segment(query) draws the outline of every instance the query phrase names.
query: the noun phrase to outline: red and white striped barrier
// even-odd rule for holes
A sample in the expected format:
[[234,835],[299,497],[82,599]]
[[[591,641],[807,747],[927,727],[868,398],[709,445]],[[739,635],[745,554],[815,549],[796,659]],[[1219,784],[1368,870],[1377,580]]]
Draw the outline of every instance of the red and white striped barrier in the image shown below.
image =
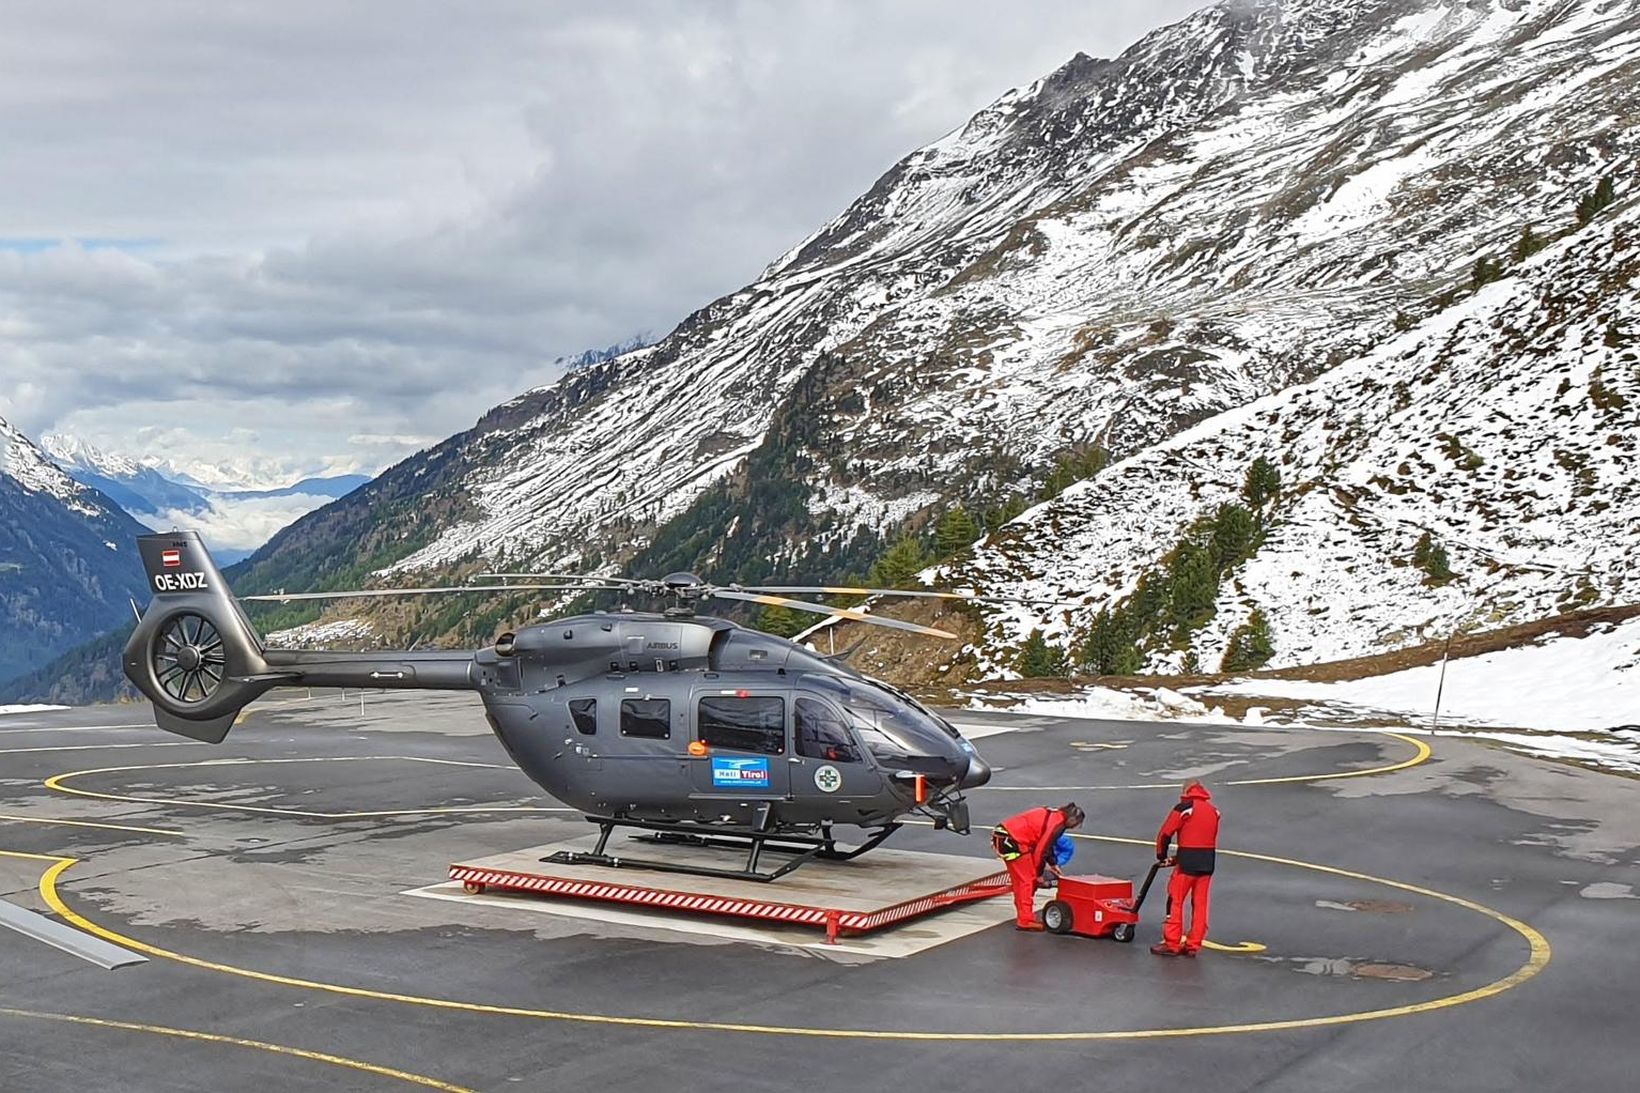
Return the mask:
[[1008,891],[1007,873],[1001,872],[939,892],[872,911],[857,911],[582,880],[457,864],[450,867],[448,875],[474,893],[490,890],[547,895],[583,900],[651,907],[674,911],[737,917],[824,928],[829,942],[834,942],[840,934],[863,934],[921,916],[946,907],[992,897]]

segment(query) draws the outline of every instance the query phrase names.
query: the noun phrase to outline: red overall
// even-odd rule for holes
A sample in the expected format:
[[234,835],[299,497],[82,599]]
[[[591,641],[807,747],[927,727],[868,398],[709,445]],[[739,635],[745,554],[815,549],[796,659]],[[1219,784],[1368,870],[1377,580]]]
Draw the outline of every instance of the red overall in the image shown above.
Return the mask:
[[1066,827],[1066,818],[1062,810],[1046,807],[1039,807],[1009,818],[999,825],[1013,841],[1019,852],[1017,857],[1005,859],[1016,909],[1016,927],[1039,928],[1036,922],[1034,904],[1037,880],[1041,871],[1043,858]]
[[[1194,953],[1199,950],[1207,934],[1209,919],[1209,894],[1216,856],[1215,851],[1221,814],[1212,803],[1209,792],[1201,785],[1193,785],[1185,792],[1160,829],[1156,842],[1157,858],[1165,858],[1174,835],[1178,837],[1177,866],[1168,884],[1168,907],[1162,935],[1162,945],[1170,950]],[[1191,901],[1191,921],[1187,938],[1182,923],[1186,897]]]

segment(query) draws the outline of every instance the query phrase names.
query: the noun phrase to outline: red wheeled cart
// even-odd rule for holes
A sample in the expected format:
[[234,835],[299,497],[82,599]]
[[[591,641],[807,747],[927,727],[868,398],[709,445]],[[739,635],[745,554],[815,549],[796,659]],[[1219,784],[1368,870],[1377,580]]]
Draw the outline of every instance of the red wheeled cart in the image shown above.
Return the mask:
[[1097,875],[1059,877],[1056,898],[1045,906],[1042,912],[1042,922],[1047,931],[1057,934],[1075,934],[1095,938],[1110,937],[1119,942],[1132,942],[1139,919],[1139,910],[1163,862],[1157,862],[1151,869],[1135,899],[1131,881]]

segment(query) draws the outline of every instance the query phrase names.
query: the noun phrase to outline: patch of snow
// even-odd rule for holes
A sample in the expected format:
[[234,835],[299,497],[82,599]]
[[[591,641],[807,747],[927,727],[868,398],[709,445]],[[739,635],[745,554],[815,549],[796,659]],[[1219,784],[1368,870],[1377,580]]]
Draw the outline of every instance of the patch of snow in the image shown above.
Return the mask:
[[1448,661],[1442,687],[1440,665],[1430,665],[1358,680],[1323,682],[1276,679],[1247,679],[1203,688],[1192,693],[1300,699],[1403,713],[1427,721],[1433,718],[1437,690],[1440,686],[1440,722],[1557,731],[1600,731],[1640,723],[1640,622],[1640,618],[1597,630],[1582,639],[1559,637],[1537,644]]
[[1007,703],[1009,711],[1023,714],[1097,720],[1140,721],[1178,721],[1225,723],[1229,721],[1221,708],[1210,708],[1201,702],[1166,688],[1142,689],[1131,691],[1095,686],[1077,690],[1073,695],[1048,697],[1026,694],[993,693],[970,699],[969,709],[991,709],[997,702]]
[[72,479],[52,462],[35,444],[9,423],[0,417],[0,476],[9,477],[26,492],[46,495],[54,498],[69,509],[82,515],[94,517],[104,515],[104,510],[89,500],[90,491]]
[[348,618],[316,622],[265,634],[265,644],[271,648],[310,649],[322,648],[335,644],[359,644],[371,641],[376,637],[376,630],[368,621],[354,618]]
[[0,705],[0,715],[7,715],[33,713],[67,709],[68,707],[59,705],[39,704],[16,704],[14,705]]

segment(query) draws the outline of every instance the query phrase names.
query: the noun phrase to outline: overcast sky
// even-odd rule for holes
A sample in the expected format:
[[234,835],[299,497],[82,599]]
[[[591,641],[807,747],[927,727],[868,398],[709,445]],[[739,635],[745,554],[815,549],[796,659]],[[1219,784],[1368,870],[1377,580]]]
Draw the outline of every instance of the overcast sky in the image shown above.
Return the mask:
[[753,279],[765,264],[841,210],[904,154],[953,128],[1011,87],[1031,82],[1080,51],[1113,56],[1152,27],[1180,18],[1203,0],[966,0],[517,2],[464,5],[414,0],[354,4],[146,0],[132,5],[10,0],[0,57],[0,413],[33,435],[63,430],[124,454],[167,458],[185,468],[230,461],[266,482],[327,470],[374,470],[467,426],[488,407],[553,377],[552,360],[644,332],[660,337],[694,308]]

